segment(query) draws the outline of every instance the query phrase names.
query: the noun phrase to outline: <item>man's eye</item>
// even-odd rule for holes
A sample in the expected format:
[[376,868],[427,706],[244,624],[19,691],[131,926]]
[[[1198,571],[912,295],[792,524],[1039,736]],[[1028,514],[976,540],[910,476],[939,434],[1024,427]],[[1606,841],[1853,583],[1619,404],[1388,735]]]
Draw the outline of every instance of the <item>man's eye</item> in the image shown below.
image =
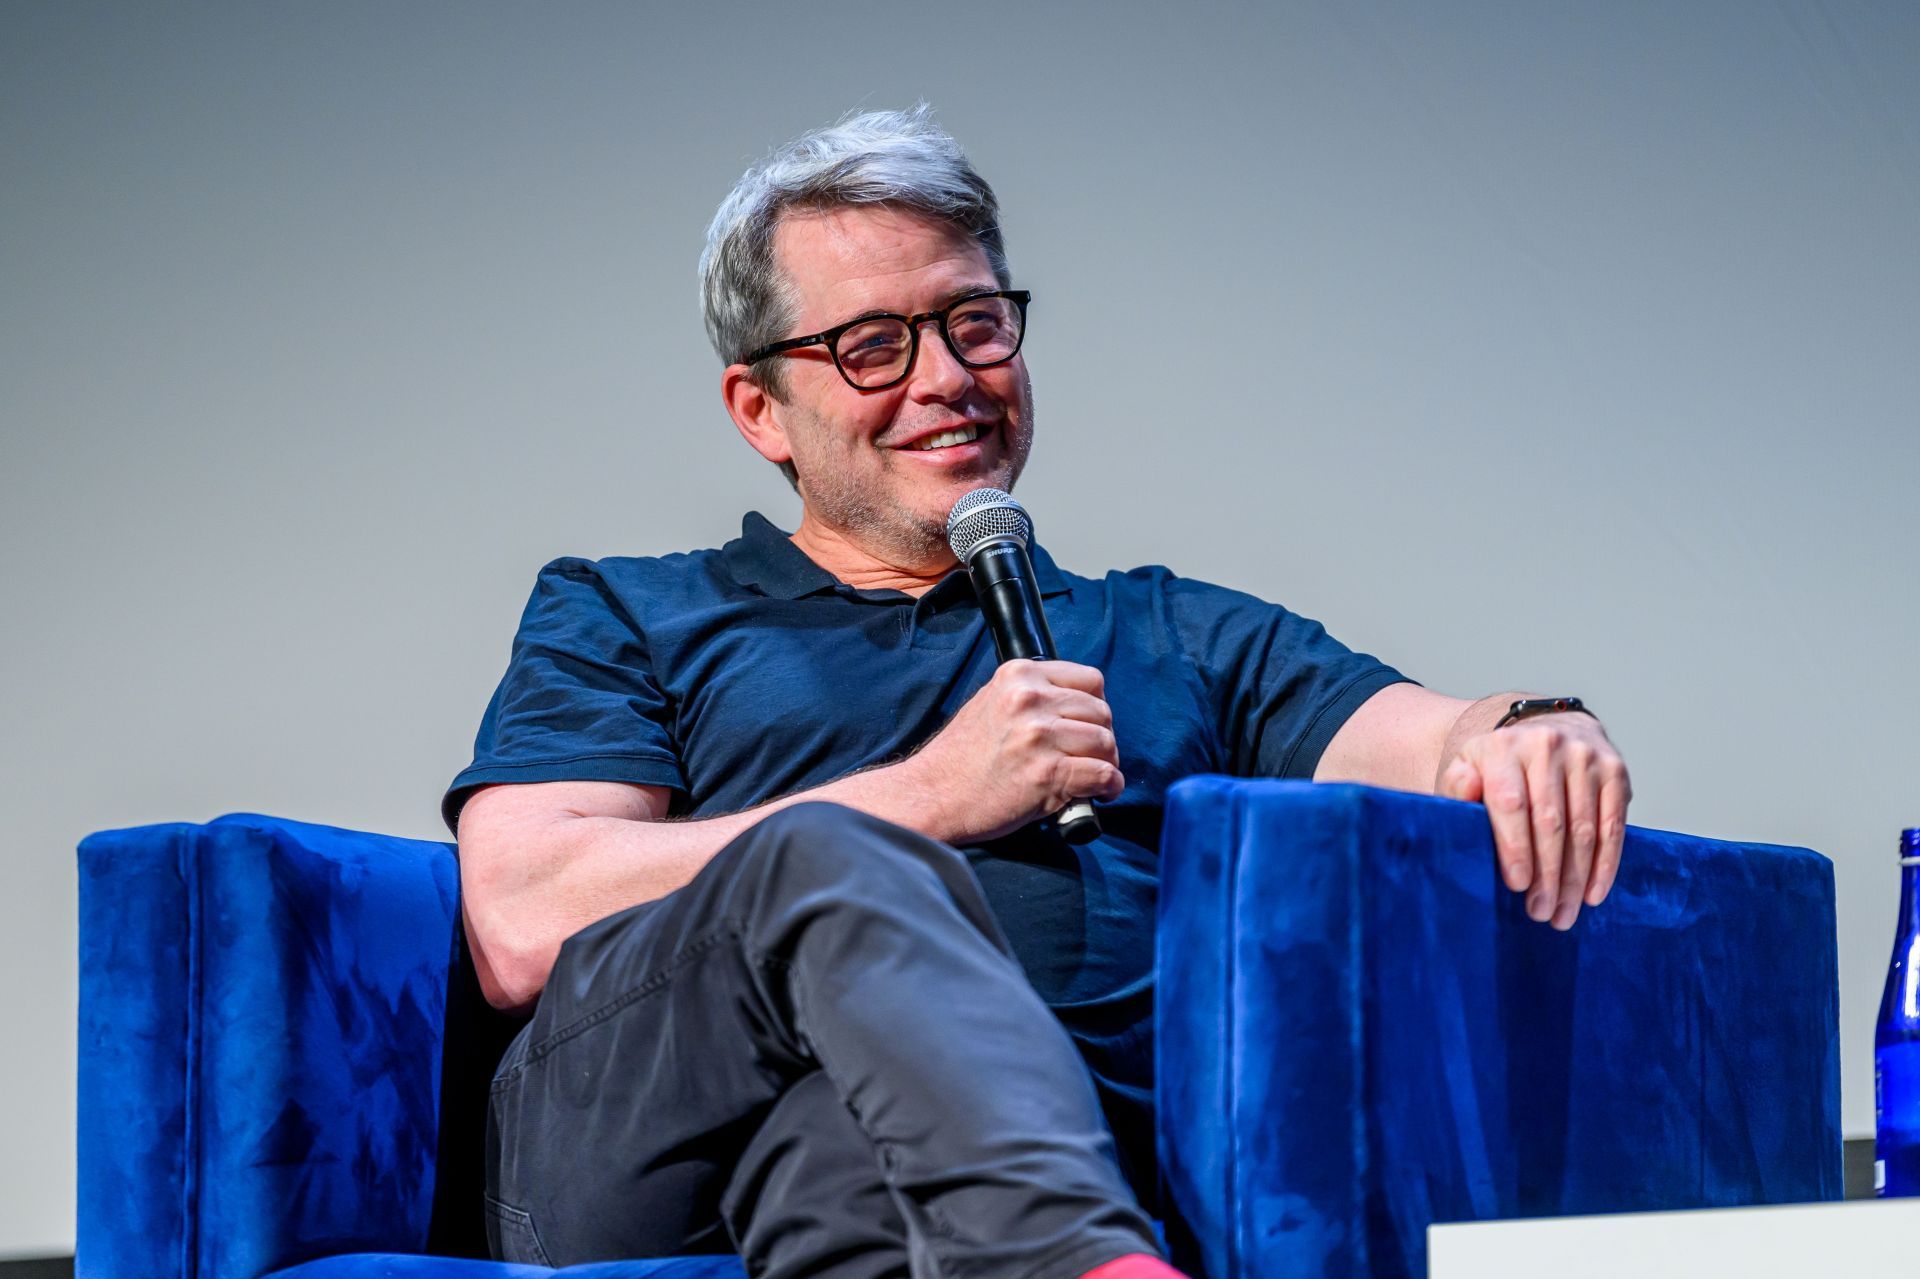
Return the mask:
[[948,330],[956,343],[968,346],[994,342],[1001,339],[1010,327],[1006,317],[994,310],[982,310],[952,317],[949,322]]
[[853,331],[843,336],[839,345],[839,352],[842,362],[868,367],[880,364],[896,358],[905,348],[908,340],[894,328],[877,328]]

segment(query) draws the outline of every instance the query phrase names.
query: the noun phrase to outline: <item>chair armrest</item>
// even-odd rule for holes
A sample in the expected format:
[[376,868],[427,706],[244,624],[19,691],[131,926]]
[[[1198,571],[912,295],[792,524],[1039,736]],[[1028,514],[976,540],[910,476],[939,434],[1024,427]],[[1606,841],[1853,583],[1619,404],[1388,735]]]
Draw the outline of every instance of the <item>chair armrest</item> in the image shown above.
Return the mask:
[[1265,1276],[1424,1276],[1426,1226],[1432,1222],[1829,1199],[1841,1197],[1836,944],[1831,863],[1808,850],[1726,843],[1631,827],[1613,895],[1564,934],[1526,920],[1520,899],[1499,884],[1488,821],[1480,806],[1364,787],[1197,777],[1172,788],[1162,849],[1157,1047],[1159,1138],[1170,1228],[1183,1259],[1213,1279]]
[[306,1259],[346,1251],[418,1251],[427,1236],[437,1133],[441,1030],[457,906],[457,872],[450,847],[244,814],[200,826],[178,824],[100,832],[80,845],[80,965],[77,1270],[90,1279],[249,1279]]

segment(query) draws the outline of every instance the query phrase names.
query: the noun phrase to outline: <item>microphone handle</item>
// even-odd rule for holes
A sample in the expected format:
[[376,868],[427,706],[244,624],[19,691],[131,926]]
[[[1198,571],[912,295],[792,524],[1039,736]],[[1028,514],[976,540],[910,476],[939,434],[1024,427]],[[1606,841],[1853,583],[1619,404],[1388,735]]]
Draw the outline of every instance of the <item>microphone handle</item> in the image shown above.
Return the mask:
[[[1001,662],[1015,659],[1056,660],[1056,651],[1025,548],[1012,541],[991,543],[975,552],[969,564],[969,572]],[[1100,823],[1090,801],[1083,798],[1072,800],[1052,817],[1064,839],[1075,845],[1089,842],[1101,835]]]

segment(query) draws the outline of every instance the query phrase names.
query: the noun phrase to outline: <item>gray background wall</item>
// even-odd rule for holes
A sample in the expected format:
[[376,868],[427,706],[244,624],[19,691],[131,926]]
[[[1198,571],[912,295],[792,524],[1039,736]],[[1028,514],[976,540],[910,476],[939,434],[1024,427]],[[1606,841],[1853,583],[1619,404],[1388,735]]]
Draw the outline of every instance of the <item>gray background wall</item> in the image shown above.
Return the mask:
[[693,267],[710,209],[768,145],[851,108],[931,100],[1002,194],[1017,279],[1033,290],[1039,445],[1021,492],[1060,561],[1083,571],[1152,561],[1280,599],[1438,688],[1473,696],[1513,684],[1588,695],[1634,765],[1639,823],[1819,847],[1838,865],[1847,1131],[1871,1131],[1871,1023],[1891,940],[1897,829],[1920,821],[1914,482],[1920,375],[1920,20],[1910,3],[1328,3],[1250,7],[1030,3],[928,6],[6,5],[0,8],[0,835],[0,959],[10,1048],[0,1059],[0,1256],[71,1245],[75,843],[89,829],[248,810],[437,838],[436,797],[465,754],[537,566],[555,554],[656,553],[726,540],[750,507],[792,527],[794,499],[726,423],[696,313]]

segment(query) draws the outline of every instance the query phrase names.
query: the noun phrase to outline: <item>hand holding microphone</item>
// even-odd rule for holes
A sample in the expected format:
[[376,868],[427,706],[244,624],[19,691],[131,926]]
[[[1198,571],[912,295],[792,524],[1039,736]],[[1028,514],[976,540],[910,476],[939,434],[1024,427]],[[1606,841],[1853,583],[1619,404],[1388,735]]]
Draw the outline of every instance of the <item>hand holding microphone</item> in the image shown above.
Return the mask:
[[936,762],[942,778],[968,805],[962,838],[983,839],[1005,834],[1040,817],[1055,813],[1063,837],[1080,844],[1098,836],[1100,826],[1087,797],[1116,798],[1124,788],[1102,674],[1095,668],[1057,660],[1030,559],[1031,521],[1022,507],[1000,489],[982,488],[965,495],[953,507],[947,523],[950,546],[970,575],[1002,664],[990,681],[920,753],[921,763]]
[[950,843],[965,844],[988,841],[1076,805],[1088,807],[1086,798],[1116,799],[1124,787],[1100,671],[1075,662],[1015,660],[1001,664],[992,677],[921,750],[904,762],[927,794],[941,796],[942,819],[929,832]]

